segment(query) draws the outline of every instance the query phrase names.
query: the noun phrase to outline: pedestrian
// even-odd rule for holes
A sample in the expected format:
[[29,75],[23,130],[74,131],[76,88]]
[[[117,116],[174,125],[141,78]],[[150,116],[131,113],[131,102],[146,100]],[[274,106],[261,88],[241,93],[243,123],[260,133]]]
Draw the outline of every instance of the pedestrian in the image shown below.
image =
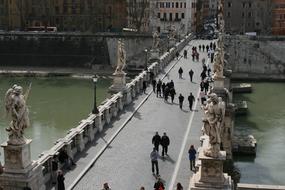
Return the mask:
[[184,54],[183,52],[184,55],[184,58],[187,59],[187,50],[184,50]]
[[168,85],[166,85],[164,95],[164,99],[167,103],[168,100],[168,96],[170,95],[170,90]]
[[201,45],[197,46],[199,47],[199,51],[201,51]]
[[183,190],[183,185],[182,187],[181,183],[178,182],[176,186],[176,190]]
[[210,49],[214,48],[213,47],[213,43],[211,41],[210,43]]
[[207,71],[209,77],[210,77],[211,71],[211,69],[209,65]]
[[216,49],[216,43],[214,41],[213,48],[214,52]]
[[154,77],[154,74],[151,70],[150,73],[150,78],[148,82],[149,82],[149,83],[153,81]]
[[214,51],[212,49],[210,52],[211,59],[211,63],[213,63],[214,57]]
[[179,52],[177,50],[176,54],[176,58],[178,61],[179,56]]
[[202,82],[207,76],[205,71],[202,71],[200,75]]
[[200,91],[204,91],[204,81],[202,80],[200,84]]
[[157,180],[154,185],[154,190],[164,190],[165,188],[163,183],[159,177],[158,176]]
[[194,111],[192,109],[193,103],[195,100],[195,98],[192,94],[191,92],[190,95],[188,97],[189,105],[190,111]]
[[189,72],[190,80],[192,83],[193,79],[194,72],[191,68]]
[[167,155],[168,150],[168,147],[170,143],[170,139],[169,138],[166,134],[166,132],[164,132],[162,137],[161,138],[162,152],[162,156],[163,158],[165,154],[167,157],[168,153]]
[[152,139],[152,143],[157,151],[159,151],[159,147],[161,140],[161,138],[159,134],[158,133],[157,131],[156,133],[153,137]]
[[57,155],[54,155],[51,162],[52,170],[51,176],[52,180],[52,184],[56,184],[57,178],[58,164],[58,159]]
[[203,43],[202,47],[204,53],[205,50],[205,45]]
[[204,91],[202,91],[204,90],[200,91],[200,95],[199,96],[201,100],[201,104],[203,107],[205,100],[206,102],[206,95]]
[[199,54],[200,53],[196,52],[196,59],[199,63]]
[[172,79],[169,83],[169,88],[174,88],[174,83]]
[[143,81],[143,93],[146,94],[147,82],[145,81]]
[[202,61],[202,65],[205,65],[205,58],[203,58]]
[[204,87],[205,93],[206,95],[209,89],[209,81],[207,80],[204,81]]
[[143,186],[139,189],[141,190],[145,190],[145,188]]
[[196,155],[196,151],[194,147],[194,145],[191,145],[189,150],[188,151],[190,163],[190,168],[192,172],[194,170],[195,172],[195,165]]
[[111,190],[111,189],[108,184],[109,183],[104,183],[103,185],[103,189],[101,190]]
[[165,90],[166,84],[164,82],[162,85],[162,90],[163,98],[165,95]]
[[206,46],[206,50],[208,53],[209,49],[209,45]]
[[160,96],[161,98],[161,87],[162,83],[160,79],[159,80],[157,83],[156,91],[157,95],[157,97]]
[[195,61],[195,53],[193,51],[192,56],[192,61]]
[[155,169],[156,171],[156,175],[159,176],[158,160],[158,152],[154,146],[153,150],[150,155],[152,166],[152,172],[154,176],[155,173]]
[[182,108],[184,99],[184,95],[183,97],[181,93],[178,98],[179,100],[179,106],[181,110]]
[[155,94],[156,84],[157,83],[155,79],[152,80],[153,91]]
[[172,104],[173,103],[175,95],[176,95],[176,92],[174,88],[171,88],[169,92],[171,99]]
[[63,174],[62,170],[58,170],[57,181],[57,190],[65,190],[65,186],[64,182],[65,178]]
[[178,71],[179,75],[179,78],[182,79],[183,69],[180,67]]

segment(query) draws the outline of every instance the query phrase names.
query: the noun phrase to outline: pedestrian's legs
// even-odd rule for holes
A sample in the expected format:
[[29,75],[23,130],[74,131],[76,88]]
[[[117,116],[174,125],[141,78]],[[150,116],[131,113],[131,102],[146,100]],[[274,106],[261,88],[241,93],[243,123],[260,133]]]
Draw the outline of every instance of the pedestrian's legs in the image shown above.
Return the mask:
[[174,96],[172,96],[171,98],[172,104],[174,100]]
[[182,103],[181,102],[179,103],[180,109],[182,109]]
[[[152,165],[152,172],[154,175],[154,169],[155,161],[151,161]],[[192,169],[191,168],[191,170],[192,170]]]
[[162,146],[162,156],[164,156],[165,150],[165,146]]
[[156,174],[159,175],[158,161],[154,161],[154,162],[156,169]]
[[165,154],[168,155],[168,146],[165,146]]
[[190,75],[191,83],[193,78],[192,76],[191,76]]
[[156,152],[157,151],[159,151],[159,144],[157,145],[155,145]]
[[192,165],[193,160],[190,160],[190,169],[192,172],[192,167],[193,163]]
[[192,108],[193,104],[191,102],[189,105],[191,112],[192,110]]

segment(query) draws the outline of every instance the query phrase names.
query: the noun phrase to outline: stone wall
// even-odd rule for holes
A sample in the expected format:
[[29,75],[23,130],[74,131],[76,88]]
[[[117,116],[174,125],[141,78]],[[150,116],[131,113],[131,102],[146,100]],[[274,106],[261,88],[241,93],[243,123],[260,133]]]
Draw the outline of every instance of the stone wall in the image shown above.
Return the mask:
[[152,36],[147,34],[146,35],[140,34],[120,34],[106,33],[90,35],[71,33],[1,33],[0,34],[0,59],[1,61],[0,66],[13,66],[62,67],[96,68],[96,65],[116,65],[116,43],[118,38],[124,38],[126,43],[127,61],[128,64],[132,64],[136,66],[144,62],[144,54],[143,50],[150,47],[152,43]]
[[285,80],[285,42],[285,38],[279,37],[280,38],[272,37],[260,37],[238,36],[227,36],[225,42],[226,50],[228,54],[226,57],[227,60],[226,69],[232,69],[233,73],[232,78],[235,79],[257,79],[265,80],[263,79],[274,80]]
[[268,185],[252,184],[238,183],[237,186],[237,190],[284,190],[285,188],[285,186],[272,185]]

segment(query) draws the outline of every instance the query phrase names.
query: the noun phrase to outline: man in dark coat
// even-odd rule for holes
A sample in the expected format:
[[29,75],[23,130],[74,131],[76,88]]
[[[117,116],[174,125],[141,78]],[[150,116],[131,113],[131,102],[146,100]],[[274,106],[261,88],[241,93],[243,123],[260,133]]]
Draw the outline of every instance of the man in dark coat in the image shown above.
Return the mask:
[[158,133],[157,131],[156,133],[153,137],[152,139],[152,143],[154,146],[157,152],[158,150],[159,152],[159,146],[161,142],[161,138],[159,134]]
[[165,155],[169,155],[167,154],[168,150],[168,147],[170,143],[169,137],[167,136],[165,132],[164,132],[162,137],[161,138],[162,152],[162,156],[163,158],[165,153]]
[[184,95],[183,97],[181,93],[178,98],[179,100],[179,106],[181,110],[182,108],[184,99]]
[[173,103],[175,95],[176,95],[175,89],[173,88],[171,88],[169,94],[170,92],[171,100],[172,104]]
[[164,83],[162,83],[162,92],[163,98],[165,95],[165,90],[166,84]]
[[192,83],[193,79],[194,71],[192,69],[189,71],[190,80]]
[[156,87],[157,85],[156,90],[157,88],[157,97],[160,96],[161,98],[161,87],[162,83],[160,79],[159,78],[159,82],[158,80]]
[[179,75],[180,80],[182,77],[183,71],[184,70],[180,67],[178,71]]
[[157,83],[155,79],[152,80],[153,91],[155,94],[156,84]]
[[58,172],[57,181],[57,186],[58,188],[56,189],[61,190],[65,190],[65,183],[64,185],[65,176],[64,178],[63,173],[60,169]]
[[192,109],[193,103],[195,100],[194,96],[193,96],[191,92],[190,95],[188,97],[189,105],[190,111],[194,111]]

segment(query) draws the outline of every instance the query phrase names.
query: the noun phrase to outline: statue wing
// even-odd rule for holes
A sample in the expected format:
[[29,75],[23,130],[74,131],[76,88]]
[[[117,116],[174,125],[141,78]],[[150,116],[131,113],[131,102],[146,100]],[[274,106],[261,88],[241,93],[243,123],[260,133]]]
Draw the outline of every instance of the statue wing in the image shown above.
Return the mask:
[[11,112],[13,103],[12,95],[13,93],[13,89],[11,88],[9,89],[8,89],[7,93],[6,91],[4,102],[5,100],[5,106],[6,114],[9,114]]

